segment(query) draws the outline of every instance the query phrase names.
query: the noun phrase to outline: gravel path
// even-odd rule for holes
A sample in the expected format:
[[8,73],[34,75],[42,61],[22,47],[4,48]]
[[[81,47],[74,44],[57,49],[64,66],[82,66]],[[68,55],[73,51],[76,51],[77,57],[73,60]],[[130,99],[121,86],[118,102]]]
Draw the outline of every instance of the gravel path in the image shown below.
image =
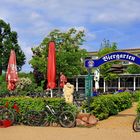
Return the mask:
[[14,126],[7,128],[1,128],[0,131],[0,140],[139,140],[140,138],[140,134],[138,131],[137,133],[132,130],[132,124],[136,114],[136,104],[134,104],[132,108],[126,110],[121,112],[117,115],[115,116],[113,116],[105,120],[101,121],[95,126],[91,128],[77,128],[79,127],[73,128],[68,129],[70,128],[52,127],[38,127],[20,126]]
[[123,111],[118,114],[119,115],[112,116],[105,120],[99,122],[97,127],[100,128],[112,128],[116,129],[121,128],[129,129],[132,128],[132,124],[134,119],[135,119],[136,115],[136,110],[137,104],[135,103],[132,105],[134,106],[129,109]]

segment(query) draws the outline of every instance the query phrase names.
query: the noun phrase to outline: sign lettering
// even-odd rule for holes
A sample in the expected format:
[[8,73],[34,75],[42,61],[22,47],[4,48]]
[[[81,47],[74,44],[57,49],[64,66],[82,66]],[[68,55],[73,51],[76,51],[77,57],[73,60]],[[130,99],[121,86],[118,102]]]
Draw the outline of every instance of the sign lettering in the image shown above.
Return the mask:
[[140,65],[140,58],[137,56],[136,55],[125,52],[114,52],[109,54],[108,54],[100,58],[101,59],[93,60],[89,59],[85,60],[85,67],[88,68],[94,67],[98,67],[103,64],[107,62],[113,61],[116,60],[116,61],[118,60],[125,61],[129,61],[138,65]]

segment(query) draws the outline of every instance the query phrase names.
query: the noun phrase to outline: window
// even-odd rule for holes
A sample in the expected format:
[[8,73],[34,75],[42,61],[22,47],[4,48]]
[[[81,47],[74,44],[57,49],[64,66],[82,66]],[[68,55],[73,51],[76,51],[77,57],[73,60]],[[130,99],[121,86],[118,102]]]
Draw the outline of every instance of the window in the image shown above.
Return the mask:
[[131,64],[128,62],[130,61],[123,61],[122,64],[125,65]]

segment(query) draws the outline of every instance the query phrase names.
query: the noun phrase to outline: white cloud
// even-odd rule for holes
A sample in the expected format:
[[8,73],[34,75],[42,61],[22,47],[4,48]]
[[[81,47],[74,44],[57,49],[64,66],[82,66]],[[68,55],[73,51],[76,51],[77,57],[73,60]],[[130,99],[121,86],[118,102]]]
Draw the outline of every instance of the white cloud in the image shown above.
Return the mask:
[[[28,8],[29,11],[33,11],[38,10],[43,12],[44,14],[44,18],[48,17],[48,20],[60,20],[67,23],[71,23],[75,24],[88,22],[95,23],[101,23],[120,24],[129,22],[133,22],[137,20],[140,20],[140,1],[138,0],[111,0],[101,0],[97,1],[89,0],[79,0],[77,1],[73,0],[69,1],[63,0],[36,0],[21,0],[23,1],[15,0],[5,0],[11,4],[26,8]],[[37,13],[32,13],[34,18],[39,19],[37,18],[41,16]]]
[[78,31],[86,31],[87,29],[83,26],[74,26],[76,27],[71,27],[68,29],[73,28],[74,28]]
[[60,30],[65,32],[66,31],[72,28],[74,28],[78,31],[84,31],[85,35],[85,40],[88,41],[92,41],[96,39],[96,33],[94,32],[89,31],[89,29],[83,26],[73,26],[75,27],[69,26],[71,27],[64,27],[60,28]]
[[19,42],[19,46],[20,45],[22,50],[24,53],[26,57],[26,62],[24,66],[22,67],[22,71],[27,72],[31,71],[31,65],[29,65],[29,61],[31,60],[32,56],[31,46],[30,45],[32,44],[28,44],[24,42]]
[[30,44],[28,44],[24,42],[19,41],[19,43],[21,47],[21,48],[25,54],[26,56],[26,57],[27,61],[26,59],[27,62],[31,59],[32,53]]
[[105,23],[110,24],[128,24],[137,20],[139,20],[140,22],[140,1],[138,0],[108,0],[101,0],[97,1],[89,0],[79,0],[77,1],[73,0],[69,1],[63,0],[33,0],[21,0],[23,1],[15,0],[5,0],[2,4],[2,5],[9,7],[15,6],[19,8],[20,12],[14,11],[12,11],[12,15],[10,10],[3,10],[7,13],[9,12],[8,16],[15,20],[15,22],[20,22],[22,21],[31,23],[31,22],[35,24],[39,21],[43,21],[54,22],[54,19],[56,23],[58,21],[64,22],[67,24],[75,24],[94,23],[101,24]]
[[[95,12],[96,14],[93,18],[92,16],[90,17],[92,22],[95,23],[100,23],[117,24],[129,24],[138,20],[140,21],[140,8],[139,10],[140,5],[140,1],[138,0],[132,0],[134,1],[128,0],[119,0],[115,1],[112,1],[111,3],[111,1],[107,3],[105,4],[107,5],[103,5],[98,7],[96,8]],[[97,8],[99,9],[98,11]]]

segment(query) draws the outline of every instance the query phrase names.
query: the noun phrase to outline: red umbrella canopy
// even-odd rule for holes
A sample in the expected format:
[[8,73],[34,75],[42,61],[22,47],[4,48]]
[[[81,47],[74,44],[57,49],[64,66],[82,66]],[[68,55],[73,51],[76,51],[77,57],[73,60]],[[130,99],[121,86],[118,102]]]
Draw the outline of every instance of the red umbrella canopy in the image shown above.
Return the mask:
[[14,50],[11,50],[9,61],[6,75],[6,80],[8,83],[8,89],[10,90],[14,90],[15,88],[15,84],[18,80],[17,68],[16,61],[16,55]]
[[47,75],[48,83],[47,88],[52,89],[54,89],[56,86],[56,56],[55,47],[55,43],[54,42],[50,42],[49,44],[48,59],[48,66]]

